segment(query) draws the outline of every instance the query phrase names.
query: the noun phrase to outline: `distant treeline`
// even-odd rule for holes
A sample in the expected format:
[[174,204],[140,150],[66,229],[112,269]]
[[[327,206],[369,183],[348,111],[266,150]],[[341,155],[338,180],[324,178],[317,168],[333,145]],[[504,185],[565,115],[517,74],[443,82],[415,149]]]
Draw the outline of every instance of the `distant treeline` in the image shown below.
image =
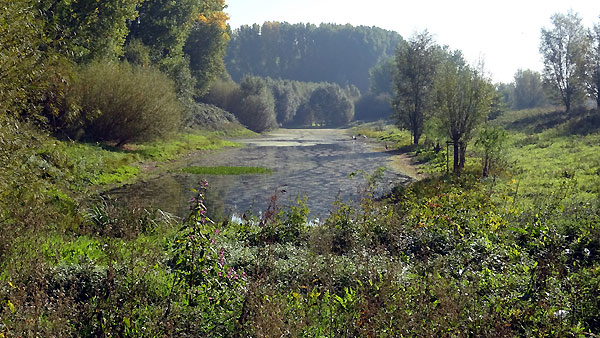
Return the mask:
[[293,127],[322,126],[335,127],[344,125],[353,120],[355,112],[354,103],[360,96],[360,92],[354,85],[343,87],[337,84],[324,82],[318,83],[266,78],[254,76],[245,76],[238,84],[229,78],[225,78],[218,81],[213,85],[208,95],[204,96],[204,101],[231,112],[244,124],[253,131],[261,131],[274,128],[280,126]]
[[395,54],[396,47],[404,40],[398,33],[374,27],[328,24],[315,25],[311,24],[295,24],[275,22],[265,22],[262,26],[257,24],[250,26],[246,25],[234,30],[228,46],[225,60],[227,69],[233,79],[238,82],[246,75],[287,79],[308,82],[325,82],[336,83],[342,86],[353,85],[365,93],[369,87],[369,70],[382,60]]

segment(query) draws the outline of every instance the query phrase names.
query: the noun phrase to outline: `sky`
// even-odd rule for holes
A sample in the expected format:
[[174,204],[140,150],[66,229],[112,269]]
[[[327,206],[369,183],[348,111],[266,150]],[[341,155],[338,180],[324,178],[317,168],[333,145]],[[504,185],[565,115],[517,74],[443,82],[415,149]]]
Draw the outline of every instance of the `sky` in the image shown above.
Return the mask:
[[407,40],[414,33],[427,29],[440,45],[447,45],[452,49],[461,49],[468,62],[474,63],[483,58],[485,67],[494,82],[511,82],[517,69],[530,69],[541,72],[543,65],[539,50],[540,34],[541,28],[551,28],[550,17],[556,13],[567,13],[570,9],[579,14],[584,25],[591,28],[594,23],[600,22],[600,0],[498,0],[494,1],[482,0],[414,0],[410,1],[396,0],[225,0],[228,7],[225,11],[230,15],[230,24],[233,30],[241,25],[276,21],[294,23],[330,23],[375,26],[398,32]]

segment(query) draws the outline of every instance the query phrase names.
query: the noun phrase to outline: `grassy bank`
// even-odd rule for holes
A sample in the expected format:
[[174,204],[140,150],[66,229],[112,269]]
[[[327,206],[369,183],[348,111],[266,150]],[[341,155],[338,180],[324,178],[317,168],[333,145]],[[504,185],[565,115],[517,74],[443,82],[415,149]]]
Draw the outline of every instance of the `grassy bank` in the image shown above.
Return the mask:
[[241,145],[223,138],[255,135],[254,133],[242,129],[229,132],[217,131],[209,131],[177,134],[168,140],[142,144],[128,144],[121,148],[117,148],[101,144],[91,144],[72,142],[53,141],[53,149],[56,153],[65,155],[71,162],[66,165],[74,169],[77,180],[82,186],[93,185],[105,185],[129,182],[143,172],[142,168],[151,162],[157,165],[174,160],[184,154],[196,151],[213,151],[228,147],[237,147]]

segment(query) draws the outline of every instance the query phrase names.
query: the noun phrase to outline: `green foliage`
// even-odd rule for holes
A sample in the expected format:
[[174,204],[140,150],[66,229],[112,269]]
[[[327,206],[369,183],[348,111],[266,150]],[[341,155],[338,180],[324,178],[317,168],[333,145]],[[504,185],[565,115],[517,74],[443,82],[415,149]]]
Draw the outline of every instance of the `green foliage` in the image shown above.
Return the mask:
[[359,97],[361,98],[355,102],[355,119],[358,120],[369,121],[381,119],[389,119],[393,113],[393,110],[391,105],[392,97],[388,94],[383,94],[375,96],[374,94],[369,93]]
[[151,68],[145,67],[137,67],[125,64],[97,62],[91,64],[80,71],[79,77],[73,88],[77,100],[81,106],[82,126],[86,138],[101,141],[112,141],[120,145],[133,141],[150,140],[165,136],[177,130],[180,120],[180,107],[175,94],[172,82],[161,73]]
[[588,33],[588,37],[590,45],[585,56],[585,71],[586,75],[585,79],[586,89],[591,98],[596,100],[597,107],[600,107],[600,23],[596,23]]
[[[509,108],[513,107],[514,105],[514,98],[515,84],[513,83],[500,83],[496,85],[497,94],[501,95],[502,101],[501,101],[504,107]],[[490,116],[490,119],[493,119],[497,117],[502,114],[498,114],[495,116]]]
[[543,28],[541,37],[540,48],[540,52],[544,59],[544,66],[543,77],[545,82],[558,93],[558,97],[553,97],[553,99],[565,105],[567,114],[570,113],[572,104],[577,104],[582,97],[583,91],[584,57],[586,53],[587,45],[585,30],[581,23],[581,18],[575,13],[571,11],[566,14],[555,13],[551,18],[553,27],[549,29]]
[[225,7],[224,1],[218,0],[195,1],[189,0],[176,2],[160,0],[145,1],[138,7],[139,13],[139,18],[129,23],[130,33],[128,37],[130,44],[141,43],[149,53],[150,61],[169,76],[175,83],[178,96],[183,102],[191,102],[193,98],[198,97],[206,93],[210,84],[224,69],[223,58],[229,34],[226,24],[228,17],[223,11]]
[[260,167],[235,167],[229,166],[205,167],[189,166],[182,169],[182,171],[188,173],[198,175],[236,175],[259,174],[268,174],[273,173],[271,169]]
[[277,116],[277,120],[280,125],[289,125],[295,117],[300,106],[308,100],[308,93],[311,89],[309,88],[315,84],[295,82],[297,81],[283,80],[276,80],[267,78],[267,84],[271,89],[275,102],[275,109]]
[[514,107],[516,110],[539,107],[546,105],[547,101],[543,89],[543,85],[540,73],[530,70],[518,70],[514,77]]
[[188,37],[193,25],[194,21],[200,10],[198,1],[188,0],[175,2],[163,0],[150,0],[142,2],[138,8],[139,16],[138,20],[132,20],[129,24],[129,34],[128,39],[137,39],[150,48],[153,62],[160,62],[163,58],[181,56],[183,47]]
[[115,59],[123,54],[122,48],[128,33],[127,23],[135,19],[138,15],[137,6],[142,2],[138,0],[122,0],[102,1],[88,0],[70,1],[66,0],[56,1],[43,0],[36,3],[36,7],[45,23],[45,34],[47,38],[46,42],[50,48],[63,55],[67,55],[75,61],[87,61],[97,58]]
[[221,231],[206,214],[206,208],[204,204],[204,192],[209,183],[203,182],[195,197],[191,201],[191,211],[173,244],[173,256],[169,262],[175,276],[174,285],[185,282],[185,290],[183,304],[188,307],[200,308],[203,313],[200,319],[200,332],[225,335],[234,331],[237,319],[241,314],[244,297],[244,290],[246,275],[244,271],[237,270],[227,263],[226,252],[221,242]]
[[507,134],[505,130],[501,128],[495,127],[484,126],[480,131],[475,143],[475,147],[477,147],[481,155],[482,161],[482,176],[487,178],[491,173],[494,177],[501,170],[506,169],[505,151],[507,140]]
[[304,107],[304,112],[303,117],[304,123],[310,125],[314,124],[335,127],[344,125],[352,121],[354,114],[354,104],[342,90],[338,85],[329,85],[317,89],[311,94],[310,99]]
[[256,132],[260,132],[277,127],[274,98],[272,93],[267,86],[263,79],[256,77],[245,77],[240,86],[238,100],[233,103],[232,111],[243,125]]
[[409,147],[412,142],[412,137],[409,131],[405,130],[401,130],[394,126],[392,126],[380,120],[375,122],[361,124],[352,128],[353,135],[364,135],[370,138],[374,138],[387,143],[389,147],[396,148]]
[[0,46],[2,46],[2,53],[0,53],[0,71],[3,75],[0,79],[0,115],[10,114],[16,116],[35,113],[35,101],[40,99],[39,94],[36,90],[38,85],[38,78],[44,73],[43,54],[40,50],[43,40],[43,23],[36,15],[36,11],[29,1],[21,0],[16,1],[5,0],[1,2],[2,11],[0,11]]
[[[352,84],[362,92],[367,92],[369,85],[369,72],[380,60],[392,56],[395,48],[403,40],[397,33],[374,27],[328,24],[315,25],[311,24],[293,24],[282,22],[266,22],[261,25],[242,26],[233,32],[225,59],[228,71],[236,81],[240,81],[243,77],[250,74],[263,77],[281,78],[307,82],[324,82],[335,83],[341,86]],[[345,55],[341,59],[338,55]]]
[[196,19],[183,48],[184,53],[189,56],[190,62],[190,68],[196,80],[196,94],[201,97],[208,91],[210,84],[216,80],[217,76],[225,71],[224,57],[228,41],[231,34],[229,29],[226,24],[227,16],[223,11],[226,6],[222,0],[206,0],[202,2],[200,13]]
[[129,41],[125,47],[124,54],[124,60],[132,64],[145,67],[151,65],[150,51],[149,47],[145,46],[139,39],[134,38]]
[[400,126],[411,130],[414,144],[418,144],[423,131],[424,122],[433,104],[433,86],[441,56],[440,50],[429,33],[425,31],[413,36],[409,41],[398,48],[396,55],[396,68],[394,74],[394,99],[393,103],[396,113],[395,118]]
[[393,94],[393,82],[394,76],[396,69],[395,58],[388,58],[384,59],[377,64],[369,71],[370,79],[369,93],[376,95],[380,95],[384,94],[391,95]]
[[434,108],[436,112],[436,118],[441,122],[440,127],[445,131],[446,135],[454,144],[454,172],[459,171],[464,167],[466,147],[477,125],[483,122],[489,112],[492,100],[493,88],[488,79],[484,78],[480,72],[466,65],[460,65],[452,61],[446,61],[441,67],[436,83]]

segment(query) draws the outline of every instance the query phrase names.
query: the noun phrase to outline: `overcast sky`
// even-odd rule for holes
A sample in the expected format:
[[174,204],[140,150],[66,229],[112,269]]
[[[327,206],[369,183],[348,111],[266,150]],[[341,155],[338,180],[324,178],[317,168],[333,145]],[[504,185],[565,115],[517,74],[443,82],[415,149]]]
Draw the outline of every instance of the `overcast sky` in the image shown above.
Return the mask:
[[541,27],[550,27],[550,16],[555,13],[566,13],[571,9],[581,16],[586,27],[591,27],[594,22],[600,21],[600,0],[498,0],[494,1],[480,0],[414,0],[410,1],[394,0],[225,0],[229,7],[225,10],[231,17],[229,22],[233,30],[243,24],[263,23],[265,21],[276,21],[294,23],[331,23],[374,26],[399,32],[406,39],[416,31],[427,29],[433,34],[439,44],[448,45],[453,49],[461,49],[468,61],[473,63],[482,57],[494,81],[510,82],[518,68],[542,71],[542,61],[538,50]]

